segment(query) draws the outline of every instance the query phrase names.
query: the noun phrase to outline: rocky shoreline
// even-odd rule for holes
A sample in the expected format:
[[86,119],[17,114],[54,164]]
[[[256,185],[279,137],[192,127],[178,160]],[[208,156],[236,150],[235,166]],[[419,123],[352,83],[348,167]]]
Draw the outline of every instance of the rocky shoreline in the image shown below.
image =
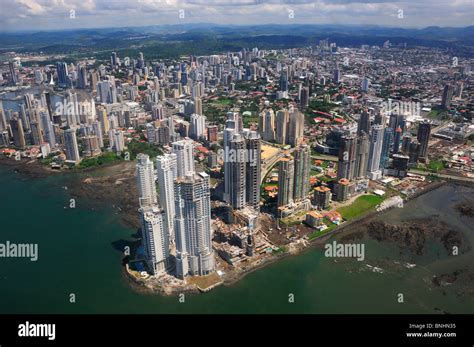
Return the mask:
[[465,201],[458,204],[455,207],[462,216],[466,216],[472,218],[474,218],[474,200],[468,200],[470,201]]

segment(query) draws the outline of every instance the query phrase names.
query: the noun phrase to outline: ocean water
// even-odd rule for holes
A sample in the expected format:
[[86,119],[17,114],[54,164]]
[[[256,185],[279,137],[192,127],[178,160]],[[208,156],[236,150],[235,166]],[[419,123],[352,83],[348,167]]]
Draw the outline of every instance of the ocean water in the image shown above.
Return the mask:
[[[134,289],[124,274],[121,264],[122,254],[117,245],[125,241],[133,241],[135,231],[122,225],[115,210],[108,208],[96,211],[88,209],[86,201],[77,200],[75,209],[69,209],[70,191],[63,188],[73,176],[59,175],[41,179],[30,179],[15,173],[5,167],[0,167],[0,242],[38,243],[39,257],[35,263],[23,258],[0,258],[0,313],[412,313],[474,313],[473,282],[460,279],[451,285],[439,287],[431,285],[433,274],[448,273],[458,269],[473,271],[474,261],[474,233],[468,219],[459,216],[452,207],[458,200],[473,195],[473,188],[448,185],[424,195],[406,204],[405,208],[391,210],[378,217],[391,222],[398,222],[406,219],[439,215],[447,222],[462,231],[470,247],[469,251],[456,257],[445,256],[434,244],[425,256],[415,256],[399,250],[395,245],[365,239],[366,259],[361,262],[351,259],[325,258],[323,249],[311,248],[297,256],[286,258],[249,274],[233,286],[221,286],[206,294],[186,294],[185,303],[180,303],[177,296],[165,297],[155,294],[144,294]],[[397,302],[400,292],[404,298],[404,303]],[[70,302],[70,294],[75,294],[75,303]],[[412,268],[407,268],[406,263],[417,264]],[[294,303],[289,302],[290,293],[294,298]]]

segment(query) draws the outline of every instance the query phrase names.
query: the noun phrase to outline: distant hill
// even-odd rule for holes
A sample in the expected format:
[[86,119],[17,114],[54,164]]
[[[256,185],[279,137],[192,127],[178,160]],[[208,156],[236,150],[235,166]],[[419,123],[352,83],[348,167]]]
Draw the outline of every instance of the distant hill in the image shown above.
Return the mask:
[[116,28],[67,30],[32,32],[16,32],[0,33],[0,53],[8,51],[25,52],[42,51],[48,53],[82,54],[107,55],[113,50],[132,53],[136,48],[151,52],[153,57],[171,57],[177,54],[202,54],[246,47],[275,48],[286,48],[304,46],[315,44],[321,39],[328,39],[341,46],[380,45],[388,39],[394,44],[403,43],[413,47],[418,45],[436,47],[457,51],[461,55],[472,55],[474,51],[474,26],[458,28],[432,26],[421,29],[391,28],[378,26],[346,25],[244,25],[185,24],[187,25],[170,25]]

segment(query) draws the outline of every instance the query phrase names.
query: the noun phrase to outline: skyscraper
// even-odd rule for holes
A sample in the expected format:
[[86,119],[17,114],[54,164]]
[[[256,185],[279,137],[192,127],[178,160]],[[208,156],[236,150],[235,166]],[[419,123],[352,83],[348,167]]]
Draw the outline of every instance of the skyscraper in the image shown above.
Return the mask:
[[31,132],[31,141],[33,144],[34,145],[41,145],[42,141],[43,143],[42,134],[42,130],[41,125],[40,123],[36,121],[32,121],[30,124]]
[[229,158],[227,158],[230,162],[230,204],[235,209],[241,209],[245,207],[246,203],[246,147],[245,140],[241,134],[234,134],[232,139],[230,142],[230,149]]
[[246,166],[246,199],[247,205],[252,207],[258,211],[259,210],[260,198],[261,170],[261,144],[260,137],[256,131],[250,131],[247,137],[247,150],[248,156]]
[[280,73],[279,84],[279,90],[284,93],[287,93],[288,91],[288,75],[287,71],[282,71],[281,75]]
[[172,266],[172,263],[170,255],[169,236],[164,227],[163,212],[158,206],[150,206],[152,207],[142,208],[139,210],[141,218],[142,237],[145,253],[145,258],[148,268],[153,275],[161,275],[167,273]]
[[231,119],[227,119],[226,124],[224,131],[223,137],[224,159],[224,201],[230,203],[231,179],[231,162],[229,161],[230,151],[230,143],[232,139],[234,134],[238,132],[236,121]]
[[399,125],[395,130],[393,144],[393,148],[392,150],[394,154],[400,153],[399,152],[400,148],[400,144],[402,137],[403,130]]
[[206,117],[202,115],[195,113],[191,115],[190,120],[190,137],[196,140],[198,140],[203,137],[205,136],[205,132],[206,128],[205,124],[206,122]]
[[202,106],[202,99],[199,97],[195,97],[194,100],[194,112],[199,115],[203,115]]
[[113,150],[115,153],[120,154],[125,148],[124,132],[120,130],[115,130],[111,129],[110,131],[109,129],[109,145]]
[[194,148],[193,141],[188,139],[177,141],[172,143],[172,152],[176,154],[177,160],[177,177],[183,177],[195,171],[193,150]]
[[289,118],[288,143],[294,147],[301,143],[303,139],[304,129],[304,114],[300,112],[296,109],[294,107],[291,111],[290,109]]
[[2,132],[6,130],[7,128],[7,122],[4,109],[2,100],[0,100],[0,132]]
[[19,107],[19,115],[22,122],[23,129],[25,133],[29,132],[30,128],[30,120],[27,114],[26,113],[25,106],[24,104],[20,104]]
[[278,206],[283,206],[288,204],[293,201],[294,172],[294,158],[290,155],[285,155],[285,157],[281,158],[279,163],[278,180],[278,185],[279,189],[278,194]]
[[356,139],[355,135],[346,135],[341,137],[338,158],[337,179],[339,180],[343,178],[350,180],[353,179],[356,166]]
[[412,138],[412,137],[410,133],[405,133],[402,138],[402,141],[401,152],[405,154],[408,153],[410,145]]
[[263,140],[266,141],[274,141],[275,139],[275,120],[274,111],[271,109],[266,109],[261,113],[259,121],[260,125],[259,129]]
[[56,65],[57,74],[58,78],[58,85],[61,87],[65,88],[70,87],[71,82],[69,77],[68,74],[68,68],[66,63],[64,62],[57,62]]
[[173,154],[165,154],[156,158],[156,162],[157,180],[159,192],[160,205],[164,210],[164,219],[167,231],[171,240],[174,240],[174,227],[175,207],[174,184],[174,180],[177,176],[177,159],[176,154],[172,153]]
[[86,89],[87,85],[88,87],[87,74],[87,70],[85,66],[83,65],[79,65],[78,67],[77,84],[77,88],[80,89]]
[[76,93],[71,93],[71,91],[68,91],[66,95],[66,102],[67,106],[64,111],[64,112],[66,116],[67,125],[71,128],[76,128],[77,126],[80,122],[79,106],[78,97]]
[[297,147],[294,152],[294,182],[293,195],[294,201],[298,201],[303,199],[307,197],[309,189],[310,169],[310,161],[311,155],[310,148],[307,144],[302,144]]
[[18,82],[18,78],[14,64],[15,63],[10,61],[8,64],[9,66],[10,80],[10,84],[12,85],[16,85]]
[[356,161],[355,166],[354,177],[358,178],[365,177],[367,173],[368,162],[369,154],[369,137],[367,133],[363,132],[357,137],[356,150]]
[[304,108],[308,107],[309,103],[309,88],[307,87],[303,87],[301,90],[300,105],[303,109]]
[[104,146],[103,137],[102,126],[100,122],[101,121],[96,120],[92,122],[92,126],[94,134],[97,136],[98,140],[98,144],[100,148],[103,148]]
[[370,179],[376,179],[380,178],[381,174],[380,167],[380,162],[382,149],[383,137],[383,125],[373,125],[371,134],[370,143],[370,148],[368,164],[368,171]]
[[370,84],[370,80],[366,77],[365,76],[361,83],[361,91],[367,93],[369,89]]
[[48,113],[44,111],[40,111],[40,116],[43,132],[44,130],[44,140],[49,143],[51,149],[56,147],[56,140],[54,131],[52,123],[50,120]]
[[82,141],[84,150],[83,151],[83,156],[87,157],[91,157],[96,156],[101,154],[98,138],[96,135],[88,135],[84,137],[83,136]]
[[287,109],[283,109],[276,112],[276,142],[280,144],[286,144],[288,139],[287,136],[288,136],[288,132],[289,114]]
[[112,52],[111,57],[111,64],[114,68],[117,64],[118,66],[118,57],[116,52]]
[[442,98],[441,106],[445,109],[449,108],[451,103],[454,91],[454,87],[452,85],[448,84],[444,87]]
[[333,73],[333,82],[334,84],[338,84],[340,81],[340,69],[338,68],[336,68]]
[[392,149],[393,143],[393,132],[392,128],[388,127],[384,129],[383,141],[381,155],[380,168],[382,169],[387,168],[389,160],[390,152],[391,147]]
[[174,182],[176,215],[175,214],[176,248],[176,277],[183,278],[188,275],[207,275],[214,271],[215,267],[214,257],[212,247],[211,211],[210,202],[210,197],[209,176],[203,172],[198,174],[194,173],[190,173],[183,177],[178,177]]
[[109,104],[118,102],[117,101],[117,94],[114,80],[113,79],[109,80],[98,82],[97,87],[97,94],[101,103],[105,103]]
[[420,145],[420,150],[419,157],[425,159],[427,158],[429,140],[431,131],[431,124],[427,122],[423,122],[425,123],[420,123],[418,128],[417,139],[419,141]]
[[389,125],[393,130],[393,147],[392,149],[393,153],[398,153],[403,133],[405,130],[405,122],[406,124],[405,118],[403,115],[399,115],[392,114],[390,117]]
[[365,132],[367,134],[369,134],[370,130],[370,116],[368,112],[367,111],[363,111],[360,116],[359,120],[358,121],[357,135],[359,135],[363,132]]
[[107,114],[105,107],[101,106],[98,106],[97,111],[98,115],[98,119],[101,124],[101,127],[104,134],[107,134],[109,131],[109,122]]
[[64,133],[65,146],[66,150],[66,156],[67,160],[71,162],[77,163],[81,160],[80,159],[77,141],[76,137],[76,133],[74,129],[67,129]]
[[25,148],[26,144],[23,128],[21,120],[17,117],[15,117],[10,120],[10,126],[13,137],[15,147],[22,149]]
[[144,208],[148,208],[153,206],[157,204],[157,195],[155,181],[154,168],[153,163],[146,154],[139,154],[137,157],[136,173],[137,175],[137,184],[139,196],[139,201],[140,207]]

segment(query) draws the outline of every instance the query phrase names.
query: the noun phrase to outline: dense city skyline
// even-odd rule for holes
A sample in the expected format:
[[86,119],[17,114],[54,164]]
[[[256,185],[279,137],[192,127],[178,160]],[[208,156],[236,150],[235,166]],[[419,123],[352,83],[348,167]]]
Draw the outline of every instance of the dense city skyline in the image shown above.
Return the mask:
[[[0,19],[8,30],[31,28],[36,32],[2,32],[0,36],[0,186],[2,221],[0,236],[0,314],[48,313],[85,314],[121,314],[120,322],[109,331],[86,316],[91,329],[101,328],[100,335],[133,335],[134,343],[156,338],[155,329],[174,335],[164,324],[169,322],[182,332],[195,324],[164,314],[314,314],[329,314],[302,332],[317,328],[320,335],[372,337],[375,331],[392,340],[459,342],[466,330],[456,319],[474,312],[474,87],[474,26],[465,26],[473,13],[466,0],[430,6],[427,0],[412,3],[381,0],[288,1],[268,0],[114,1],[18,0],[4,5]],[[66,341],[65,328],[59,315],[46,324],[18,315],[7,320],[24,320],[5,328],[22,342],[29,337]],[[236,321],[207,323],[205,316],[197,318],[207,326],[194,335],[224,331],[225,341],[235,335]],[[151,330],[137,317],[123,319],[123,314],[162,314]],[[247,317],[240,327],[252,326],[266,338],[279,327],[266,331]],[[355,320],[341,321],[337,314],[359,314]],[[406,322],[390,319],[390,314],[407,314]],[[436,314],[436,321],[428,316],[420,323],[414,314]],[[113,27],[106,29],[73,29],[91,25]],[[313,25],[322,18],[332,25]],[[219,24],[201,24],[209,17]],[[124,27],[139,23],[141,28]]]

